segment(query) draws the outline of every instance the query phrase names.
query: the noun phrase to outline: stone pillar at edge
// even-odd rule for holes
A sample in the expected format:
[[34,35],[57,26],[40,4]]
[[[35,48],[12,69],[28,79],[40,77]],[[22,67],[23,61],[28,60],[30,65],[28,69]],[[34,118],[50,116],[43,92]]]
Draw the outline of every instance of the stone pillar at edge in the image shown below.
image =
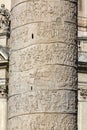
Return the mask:
[[7,101],[6,97],[1,97],[2,96],[0,92],[0,129],[1,130],[7,130]]
[[77,0],[26,0],[28,1],[22,0],[12,0],[11,23],[10,53],[9,56],[10,57],[9,70],[9,81],[8,114],[8,130],[77,130],[77,71]]

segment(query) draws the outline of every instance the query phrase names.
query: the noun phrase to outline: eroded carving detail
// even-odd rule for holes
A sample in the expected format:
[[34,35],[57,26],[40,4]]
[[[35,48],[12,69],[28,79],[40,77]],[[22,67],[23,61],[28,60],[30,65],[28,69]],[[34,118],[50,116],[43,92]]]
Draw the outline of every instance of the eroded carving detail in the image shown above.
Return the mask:
[[[77,48],[76,42],[77,38],[76,33],[77,29],[76,16],[76,5],[75,0],[71,1],[67,0],[55,0],[57,1],[51,0],[30,0],[21,3],[20,2],[24,0],[12,0],[12,4],[13,6],[19,3],[18,5],[12,8],[11,17],[11,37],[9,65],[9,90],[8,99],[9,97],[8,104],[8,129],[11,130],[41,130],[76,130],[76,111],[77,113],[76,107],[77,97],[76,99],[77,94],[75,91],[77,88],[77,74],[76,70]],[[34,38],[32,40],[32,34],[34,34]]]
[[0,98],[3,97],[3,98],[7,97],[7,90],[5,86],[0,86]]
[[87,90],[85,89],[81,89],[80,96],[84,98],[85,100],[87,97]]
[[31,115],[26,115],[22,117],[22,116],[17,117],[13,118],[9,121],[9,125],[8,129],[11,130],[25,130],[26,127],[26,130],[77,130],[75,126],[76,126],[76,119],[75,115],[71,115],[63,114],[65,115],[61,114],[63,115],[59,114],[51,114],[53,115],[47,114],[34,114],[33,116]]
[[0,30],[1,34],[3,32],[9,31],[10,22],[9,17],[10,19],[10,13],[8,9],[6,9],[4,4],[2,4],[0,10]]

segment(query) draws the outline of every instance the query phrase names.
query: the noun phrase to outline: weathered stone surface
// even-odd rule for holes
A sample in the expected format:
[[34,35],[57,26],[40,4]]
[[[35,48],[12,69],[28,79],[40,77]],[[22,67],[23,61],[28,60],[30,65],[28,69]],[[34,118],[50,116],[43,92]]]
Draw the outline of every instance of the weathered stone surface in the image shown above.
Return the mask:
[[11,41],[10,46],[11,50],[15,50],[22,49],[25,47],[32,45],[37,45],[38,43],[41,44],[49,44],[57,42],[68,44],[72,44],[76,45],[75,42],[76,44],[75,38],[76,40],[76,26],[75,24],[65,23],[64,24],[59,26],[58,23],[54,22],[37,22],[39,23],[34,23],[27,25],[23,26],[12,31],[11,36]]
[[[43,21],[50,22],[55,21],[59,22],[58,23],[59,26],[62,22],[67,21],[71,22],[72,23],[76,23],[76,7],[75,3],[71,1],[72,2],[63,0],[56,0],[54,3],[54,0],[37,0],[39,1],[33,0],[35,1],[31,0],[30,1],[24,2],[20,4],[13,9],[11,15],[13,16],[11,17],[12,23],[12,28],[15,28],[22,25],[33,22],[37,23]],[[63,7],[65,6],[66,8]],[[60,8],[59,6],[60,4]]]
[[[12,52],[11,51],[10,58],[10,67],[11,65],[10,69],[12,68],[13,71],[19,71],[28,70],[36,67],[40,67],[46,65],[50,65],[61,64],[65,65],[72,66],[76,67],[77,66],[76,59],[77,55],[76,46],[72,45],[68,45],[60,43],[53,43],[51,44],[40,44],[34,45],[18,51]],[[12,60],[13,59],[15,60]]]
[[10,21],[9,22],[10,14],[10,13],[8,9],[6,9],[4,4],[1,4],[0,11],[0,35],[7,34],[9,33]]
[[85,89],[81,88],[80,90],[79,88],[78,95],[78,101],[81,102],[85,102],[86,104],[87,100],[87,89]]
[[31,92],[28,92],[12,96],[8,101],[12,103],[8,105],[10,106],[8,107],[9,111],[9,118],[11,118],[15,116],[30,113],[28,114],[37,113],[47,112],[54,113],[52,112],[65,113],[76,113],[76,109],[74,103],[75,105],[76,99],[76,93],[74,91],[60,90],[41,90],[35,91],[31,90]]
[[11,19],[12,19],[10,53],[10,64],[9,75],[10,79],[9,84],[9,98],[8,102],[9,102],[8,108],[9,112],[8,111],[9,121],[9,130],[51,130],[76,130],[76,103],[77,99],[76,95],[77,83],[77,73],[76,69],[77,65],[77,48],[76,41],[77,33],[76,12],[77,8],[76,7],[76,0],[30,0],[26,1],[20,0],[11,1],[14,8],[12,8],[12,14]]
[[77,88],[77,81],[76,74],[77,76],[76,68],[66,66],[54,65],[56,66],[52,65],[53,66],[48,65],[47,66],[36,68],[38,69],[31,69],[27,71],[19,72],[13,72],[13,70],[11,71],[9,77],[10,75],[9,87],[10,85],[9,94],[10,96],[16,94],[23,92],[31,91],[31,89],[34,90],[50,90],[65,89],[76,90]]
[[21,3],[29,1],[29,0],[24,1],[26,0],[11,0],[12,4],[11,3],[11,8],[15,8],[14,7],[18,5],[16,4],[21,4]]
[[9,124],[9,125],[8,129],[11,130],[25,130],[26,127],[26,130],[77,130],[76,125],[76,119],[75,115],[64,114],[60,114],[54,113],[56,114],[49,114],[51,113],[47,114],[46,113],[40,114],[33,114],[35,113],[28,115],[24,115],[10,119]]

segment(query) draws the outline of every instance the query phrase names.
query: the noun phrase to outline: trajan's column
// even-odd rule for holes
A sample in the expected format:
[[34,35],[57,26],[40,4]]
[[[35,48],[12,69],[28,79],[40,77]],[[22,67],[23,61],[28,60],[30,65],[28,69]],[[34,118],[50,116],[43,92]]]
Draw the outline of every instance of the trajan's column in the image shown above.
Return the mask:
[[8,108],[8,130],[77,130],[77,0],[12,0],[11,21],[11,32],[10,53],[9,76],[9,87]]

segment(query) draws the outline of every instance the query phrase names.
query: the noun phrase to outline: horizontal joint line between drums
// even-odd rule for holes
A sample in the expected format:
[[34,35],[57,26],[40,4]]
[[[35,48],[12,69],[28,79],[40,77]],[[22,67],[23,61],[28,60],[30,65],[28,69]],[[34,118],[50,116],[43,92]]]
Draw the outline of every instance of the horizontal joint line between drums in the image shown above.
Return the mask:
[[54,115],[52,114],[56,115],[54,114],[65,115],[76,115],[76,112],[37,112],[33,113],[27,113],[18,115],[11,117],[8,118],[9,120],[13,118],[24,116],[29,115],[36,115],[41,114],[39,115],[45,114],[43,115],[47,114]]

